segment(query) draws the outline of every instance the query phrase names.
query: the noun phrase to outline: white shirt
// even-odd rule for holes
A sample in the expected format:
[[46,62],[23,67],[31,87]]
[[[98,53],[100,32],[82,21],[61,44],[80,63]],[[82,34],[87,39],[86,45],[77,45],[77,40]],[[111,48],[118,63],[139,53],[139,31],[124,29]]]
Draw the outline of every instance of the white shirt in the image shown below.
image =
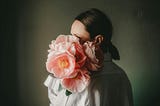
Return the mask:
[[83,92],[79,93],[72,93],[71,95],[67,96],[65,94],[66,89],[60,89],[59,85],[60,81],[60,80],[51,75],[50,74],[44,83],[48,88],[48,95],[50,102],[50,106],[133,106],[133,101],[131,85],[129,80],[127,76],[123,70],[113,62],[112,61],[110,54],[105,54],[105,57],[103,70],[102,70],[98,72],[93,72],[91,76],[91,81],[89,85]]

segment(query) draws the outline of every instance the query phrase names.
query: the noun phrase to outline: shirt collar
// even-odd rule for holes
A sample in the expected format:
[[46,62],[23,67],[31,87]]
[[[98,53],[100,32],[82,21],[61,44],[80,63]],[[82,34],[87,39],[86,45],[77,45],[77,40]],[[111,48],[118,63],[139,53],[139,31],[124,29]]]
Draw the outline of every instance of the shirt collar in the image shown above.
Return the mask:
[[112,58],[110,53],[108,52],[104,54],[104,62],[108,61],[112,61]]

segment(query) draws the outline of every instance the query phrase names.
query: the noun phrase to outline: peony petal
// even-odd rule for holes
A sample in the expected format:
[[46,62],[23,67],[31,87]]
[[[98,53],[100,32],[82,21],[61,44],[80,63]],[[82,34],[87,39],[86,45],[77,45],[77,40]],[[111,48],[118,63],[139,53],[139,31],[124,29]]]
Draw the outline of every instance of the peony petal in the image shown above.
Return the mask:
[[62,43],[62,42],[66,42],[68,40],[66,38],[68,37],[65,35],[59,35],[56,39],[55,44]]
[[74,42],[79,42],[79,38],[72,35],[59,35],[56,39],[55,43],[58,44],[58,43],[67,42],[73,43]]
[[74,56],[71,55],[65,52],[60,54],[54,54],[53,52],[53,56],[51,56],[47,59],[46,66],[48,72],[53,73],[55,77],[60,78],[69,77],[73,77],[70,75],[75,75],[73,74],[75,70],[74,71],[75,67],[75,60]]
[[83,46],[84,46],[84,50],[87,56],[92,62],[97,63],[98,63],[98,59],[96,58],[95,51],[95,44],[94,46],[93,42],[92,42],[86,41],[88,42],[85,42]]
[[68,35],[68,42],[79,42],[79,38],[75,36],[71,35]]
[[76,51],[75,58],[76,56],[76,61],[79,65],[81,67],[85,64],[86,60],[86,56],[83,49],[82,45],[78,44],[80,43],[75,43]]
[[87,59],[86,64],[85,64],[88,69],[88,70],[93,71],[99,71],[99,69],[101,69],[103,65],[103,60],[104,56],[103,58],[103,53],[101,49],[99,48],[101,47],[96,47],[94,43],[92,42],[86,41],[88,42],[85,42],[83,46],[84,48],[85,54],[86,54],[88,58]]
[[77,69],[78,71],[78,73],[76,77],[72,78],[66,78],[62,79],[62,86],[68,90],[72,92],[82,92],[88,85],[90,81],[90,79],[89,72],[85,69]]

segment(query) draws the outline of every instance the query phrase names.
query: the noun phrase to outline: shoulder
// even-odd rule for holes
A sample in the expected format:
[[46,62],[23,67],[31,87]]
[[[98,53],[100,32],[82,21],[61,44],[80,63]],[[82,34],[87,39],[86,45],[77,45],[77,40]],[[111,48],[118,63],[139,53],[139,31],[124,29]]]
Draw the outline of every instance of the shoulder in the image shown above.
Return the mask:
[[118,84],[121,85],[125,84],[126,85],[130,84],[130,82],[127,75],[123,69],[113,62],[109,61],[111,62],[105,62],[104,66],[102,70],[98,72],[93,72],[91,78],[91,84],[92,86],[96,85],[96,86],[98,85],[102,87],[109,86],[113,86]]
[[93,78],[97,78],[102,77],[100,78],[105,77],[115,77],[113,76],[119,77],[117,76],[122,77],[127,77],[127,76],[124,70],[119,66],[113,62],[111,61],[107,62],[104,62],[104,68],[103,66],[102,70],[95,72],[90,72],[93,74],[91,75]]

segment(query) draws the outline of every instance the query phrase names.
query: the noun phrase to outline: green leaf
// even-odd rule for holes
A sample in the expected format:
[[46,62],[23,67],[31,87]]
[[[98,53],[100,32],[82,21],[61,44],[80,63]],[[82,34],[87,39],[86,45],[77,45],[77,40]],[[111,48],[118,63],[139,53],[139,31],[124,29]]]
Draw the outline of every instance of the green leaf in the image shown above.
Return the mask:
[[62,86],[59,82],[59,86],[58,91],[61,91],[62,90]]
[[67,97],[68,96],[73,93],[67,90],[66,91],[65,93]]

